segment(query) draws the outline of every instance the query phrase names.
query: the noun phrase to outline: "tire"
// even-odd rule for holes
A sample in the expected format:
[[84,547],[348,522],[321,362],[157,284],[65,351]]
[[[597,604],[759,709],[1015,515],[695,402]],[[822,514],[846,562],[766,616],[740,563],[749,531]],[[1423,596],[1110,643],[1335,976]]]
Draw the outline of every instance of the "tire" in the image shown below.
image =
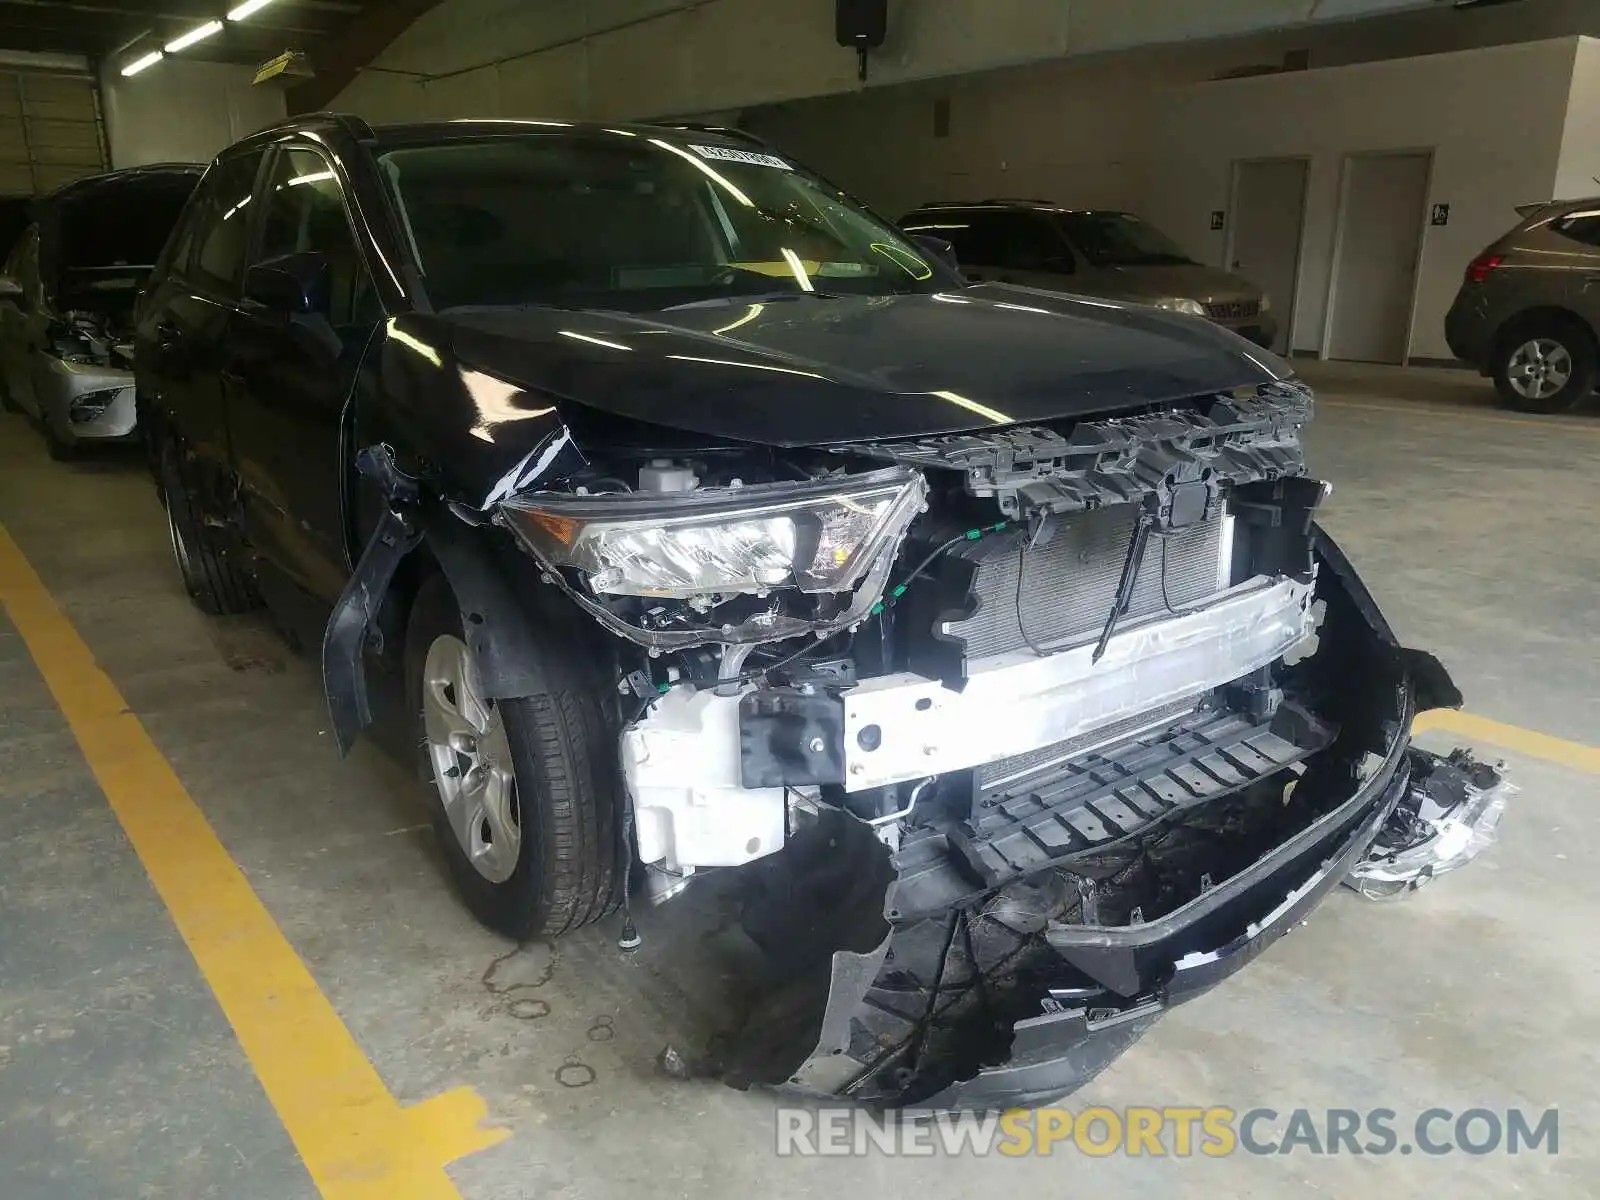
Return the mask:
[[1491,371],[1503,405],[1519,411],[1549,415],[1568,411],[1594,392],[1599,368],[1594,334],[1579,322],[1553,316],[1516,322],[1500,337]]
[[[623,884],[616,824],[620,792],[614,748],[597,687],[591,686],[572,646],[551,644],[540,676],[554,682],[552,692],[488,702],[476,697],[476,671],[466,646],[460,608],[444,576],[435,573],[420,587],[408,622],[405,652],[407,699],[417,735],[420,775],[429,796],[435,829],[455,887],[469,909],[484,926],[518,941],[567,933],[616,910]],[[443,745],[442,728],[467,729],[477,743],[464,747]],[[455,684],[441,684],[442,679],[465,680],[466,698]],[[480,787],[467,785],[481,771]]]
[[214,616],[247,612],[260,606],[260,598],[252,579],[234,563],[219,552],[208,535],[201,512],[184,477],[179,452],[170,440],[163,440],[160,452],[160,482],[174,558],[187,593],[201,611]]

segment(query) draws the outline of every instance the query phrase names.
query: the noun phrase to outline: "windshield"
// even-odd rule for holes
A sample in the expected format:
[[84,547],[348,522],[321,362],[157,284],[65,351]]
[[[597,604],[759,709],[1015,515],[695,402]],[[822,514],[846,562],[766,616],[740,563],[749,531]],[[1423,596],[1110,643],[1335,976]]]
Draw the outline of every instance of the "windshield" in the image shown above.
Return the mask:
[[1056,212],[1053,217],[1070,242],[1093,264],[1099,266],[1183,265],[1193,263],[1165,234],[1131,214],[1115,212],[1079,212]]
[[621,131],[578,135],[521,135],[394,149],[379,157],[397,198],[434,307],[546,303],[641,310],[760,294],[876,295],[934,290],[943,283],[924,253],[831,187],[774,153],[716,143]]

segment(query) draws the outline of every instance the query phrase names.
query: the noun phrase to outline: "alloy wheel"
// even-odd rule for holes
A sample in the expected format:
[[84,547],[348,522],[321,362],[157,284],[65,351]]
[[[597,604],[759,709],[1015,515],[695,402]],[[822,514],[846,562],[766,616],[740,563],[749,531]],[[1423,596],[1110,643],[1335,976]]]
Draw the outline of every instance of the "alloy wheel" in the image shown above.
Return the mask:
[[1545,401],[1556,395],[1570,382],[1574,369],[1572,355],[1562,343],[1546,338],[1536,338],[1525,343],[1516,349],[1512,355],[1507,373],[1509,384],[1515,392],[1528,400]]
[[486,881],[504,883],[515,872],[521,845],[520,813],[513,762],[502,715],[497,704],[484,699],[472,655],[462,638],[446,634],[433,639],[425,658],[422,699],[426,745],[434,781],[449,825],[468,860]]

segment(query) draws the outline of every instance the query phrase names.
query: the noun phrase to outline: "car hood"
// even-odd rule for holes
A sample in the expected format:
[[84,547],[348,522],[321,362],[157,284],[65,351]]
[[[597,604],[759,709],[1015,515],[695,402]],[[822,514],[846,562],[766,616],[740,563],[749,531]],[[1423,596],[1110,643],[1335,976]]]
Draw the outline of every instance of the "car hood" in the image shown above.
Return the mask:
[[1292,373],[1284,361],[1209,323],[1151,310],[992,284],[951,293],[839,298],[812,296],[698,305],[647,314],[542,307],[454,310],[436,318],[460,368],[525,388],[530,408],[553,399],[581,404],[613,415],[702,435],[774,446],[814,445],[934,434],[1113,412],[1270,382]]
[[1192,263],[1184,264],[1107,267],[1100,278],[1106,283],[1106,291],[1130,298],[1164,299],[1169,298],[1193,299],[1203,303],[1213,303],[1260,299],[1261,290],[1239,276],[1215,267]]

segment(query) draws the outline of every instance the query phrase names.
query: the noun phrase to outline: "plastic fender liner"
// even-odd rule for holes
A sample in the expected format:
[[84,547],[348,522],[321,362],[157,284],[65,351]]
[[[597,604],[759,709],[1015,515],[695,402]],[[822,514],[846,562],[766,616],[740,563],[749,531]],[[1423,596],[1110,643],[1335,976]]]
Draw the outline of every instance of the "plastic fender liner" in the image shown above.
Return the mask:
[[498,531],[471,525],[441,506],[425,524],[425,542],[444,573],[460,606],[466,639],[479,673],[483,696],[487,699],[505,699],[531,695],[550,690],[543,664],[550,656],[540,653],[536,636],[541,623],[531,617],[528,587],[521,587],[513,575],[523,574],[532,588],[541,588],[533,561],[513,547],[499,553],[489,539]]
[[[324,635],[322,658],[324,686],[335,742],[342,757],[373,721],[363,658],[379,612],[401,563],[424,542],[444,573],[461,608],[465,636],[479,670],[486,699],[520,698],[546,689],[534,640],[536,626],[488,538],[494,535],[475,526],[448,505],[424,500],[416,480],[399,471],[387,446],[376,445],[359,452],[357,469],[377,485],[387,505],[330,617]],[[531,559],[525,563],[518,552],[509,549],[530,579],[536,579]]]
[[347,754],[360,734],[373,723],[363,658],[372,625],[401,562],[418,546],[423,536],[415,514],[390,507],[381,517],[328,621],[322,647],[323,682],[335,744],[341,757]]

